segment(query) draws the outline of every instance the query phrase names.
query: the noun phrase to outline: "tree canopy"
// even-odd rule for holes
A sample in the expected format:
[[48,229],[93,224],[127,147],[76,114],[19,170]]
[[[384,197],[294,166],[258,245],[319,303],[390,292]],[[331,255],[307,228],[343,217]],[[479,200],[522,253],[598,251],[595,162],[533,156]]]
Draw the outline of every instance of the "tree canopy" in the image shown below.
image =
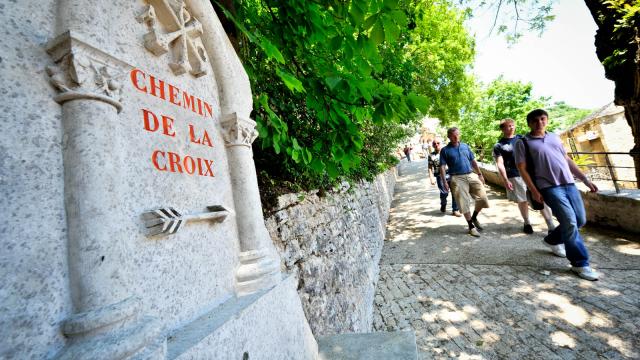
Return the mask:
[[516,81],[511,81],[500,77],[488,84],[479,84],[474,93],[473,99],[468,106],[461,109],[461,119],[457,124],[461,131],[464,141],[474,148],[481,159],[490,161],[490,153],[493,146],[502,135],[498,123],[503,119],[509,118],[514,119],[517,133],[523,134],[529,131],[526,121],[526,114],[536,108],[545,108],[549,114],[550,122],[548,127],[550,131],[567,128],[589,114],[592,110],[574,108],[563,102],[551,103],[551,98],[539,97],[532,96],[533,84]]
[[225,16],[233,21],[238,31],[238,51],[250,77],[254,94],[254,113],[260,136],[254,148],[257,167],[268,176],[314,186],[328,184],[338,179],[370,178],[393,163],[392,150],[414,128],[421,117],[428,113],[451,119],[457,118],[459,105],[463,103],[472,83],[465,73],[474,57],[474,42],[463,26],[465,15],[446,0],[355,0],[322,2],[289,0],[242,0],[233,2],[234,9],[222,7]]
[[500,77],[488,84],[480,84],[476,89],[472,102],[466,107],[461,110],[461,118],[458,124],[463,137],[463,141],[475,148],[481,158],[485,155],[490,156],[489,152],[500,137],[499,123],[501,119],[510,118],[514,119],[519,133],[528,130],[525,118],[527,113],[532,109],[545,107],[549,99],[541,98],[534,98],[532,94],[532,84],[518,81],[511,81]]

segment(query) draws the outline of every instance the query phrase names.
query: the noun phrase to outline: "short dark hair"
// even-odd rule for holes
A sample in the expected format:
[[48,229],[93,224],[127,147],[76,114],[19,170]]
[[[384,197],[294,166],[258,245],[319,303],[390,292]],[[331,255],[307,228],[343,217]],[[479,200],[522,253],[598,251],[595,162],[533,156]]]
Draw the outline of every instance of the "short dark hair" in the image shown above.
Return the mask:
[[459,131],[459,128],[457,127],[452,127],[447,130],[447,137],[451,135],[453,132],[458,131]]
[[544,110],[542,109],[537,109],[533,110],[527,114],[526,119],[528,124],[532,122],[535,118],[543,115],[548,117],[548,113]]

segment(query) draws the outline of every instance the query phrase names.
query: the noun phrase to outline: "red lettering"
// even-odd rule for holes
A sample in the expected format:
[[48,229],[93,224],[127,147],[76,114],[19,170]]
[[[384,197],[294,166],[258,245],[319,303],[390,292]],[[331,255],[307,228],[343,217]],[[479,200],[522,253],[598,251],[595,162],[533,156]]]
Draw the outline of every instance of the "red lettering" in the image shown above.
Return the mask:
[[200,176],[204,176],[203,172],[202,171],[202,160],[201,158],[197,158],[197,162],[198,172]]
[[[159,122],[156,115],[152,112],[151,111],[146,109],[142,109],[143,113],[143,115],[144,129],[150,132],[154,132],[158,129],[159,125]],[[150,115],[153,120],[153,127],[151,124],[150,119]]]
[[173,104],[179,106],[181,105],[178,98],[179,92],[180,90],[172,85],[170,84],[168,84],[169,90],[169,101]]
[[180,156],[177,154],[172,152],[168,152],[169,162],[170,171],[173,172],[177,172],[175,171],[182,173],[182,168],[179,162],[180,162]]
[[[214,177],[213,170],[212,172],[211,166],[213,163],[213,161],[211,160],[203,159],[206,169],[203,175],[204,176],[209,176]],[[209,174],[211,175],[208,175]]]
[[194,129],[193,125],[191,124],[189,124],[189,135],[190,141],[197,144],[201,144],[200,140],[195,138]]
[[147,93],[147,86],[141,87],[139,84],[138,79],[138,75],[142,75],[142,78],[145,79],[145,75],[141,70],[137,69],[133,69],[130,73],[131,82],[135,88],[142,92]]
[[199,98],[197,98],[198,106],[198,113],[203,116],[204,116],[202,109],[202,100]]
[[189,95],[186,91],[183,91],[182,95],[183,101],[183,106],[185,109],[189,109],[193,112],[195,112],[195,100],[193,95]]
[[165,157],[165,153],[161,151],[157,150],[155,151],[154,151],[151,158],[154,165],[156,169],[157,169],[160,171],[166,171],[167,169],[165,164],[165,166],[161,168],[158,162],[158,155],[160,155],[163,157]]
[[210,117],[213,117],[212,110],[213,110],[211,105],[205,101],[203,101],[204,103],[205,108],[207,112],[208,112]]
[[[165,92],[164,87],[165,83],[163,80],[157,79],[153,76],[150,76],[150,82],[151,90],[150,94],[154,96],[159,97],[164,100],[166,100],[165,97]],[[160,94],[159,96],[156,92],[156,90],[159,90]],[[156,79],[159,82],[157,83],[156,84]]]
[[210,147],[213,147],[213,145],[207,131],[203,130],[204,133],[201,139],[200,138],[196,138],[195,133],[194,126],[191,124],[189,124],[189,138],[192,143],[206,145]]
[[214,161],[197,157],[195,158],[188,155],[182,158],[179,154],[171,152],[164,152],[156,149],[152,154],[151,159],[154,167],[160,171],[167,171],[176,173],[185,173],[189,175],[194,175],[197,169],[197,175],[204,176],[215,177],[212,168]]
[[170,133],[172,130],[173,123],[174,119],[170,117],[163,115],[162,114],[163,132],[164,134],[168,136],[174,137],[176,135],[175,132]]
[[[183,164],[185,172],[190,175],[192,175],[195,171],[196,165],[194,159],[190,156],[185,156],[183,160]],[[189,163],[190,165],[191,170],[189,170]]]
[[211,140],[206,130],[203,130],[204,132],[202,139],[202,144],[204,145],[208,145],[209,147],[213,147]]
[[202,99],[188,93],[178,87],[146,73],[139,69],[134,69],[130,71],[130,80],[133,86],[139,91],[167,101],[175,105],[191,111],[205,117],[213,117],[213,105]]

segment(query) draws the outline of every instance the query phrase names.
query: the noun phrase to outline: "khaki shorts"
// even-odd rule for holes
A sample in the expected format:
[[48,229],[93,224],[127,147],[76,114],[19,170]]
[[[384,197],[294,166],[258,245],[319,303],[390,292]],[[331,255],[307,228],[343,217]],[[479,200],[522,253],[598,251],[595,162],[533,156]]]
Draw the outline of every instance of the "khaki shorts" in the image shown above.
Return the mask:
[[473,173],[462,175],[451,175],[451,191],[462,213],[466,213],[471,211],[471,206],[472,202],[475,202],[475,209],[489,208],[489,203],[483,183],[479,179],[478,174]]
[[519,203],[522,202],[527,202],[526,192],[527,188],[524,180],[520,177],[513,177],[508,179],[512,184],[514,188],[513,190],[506,189],[507,195],[508,200]]

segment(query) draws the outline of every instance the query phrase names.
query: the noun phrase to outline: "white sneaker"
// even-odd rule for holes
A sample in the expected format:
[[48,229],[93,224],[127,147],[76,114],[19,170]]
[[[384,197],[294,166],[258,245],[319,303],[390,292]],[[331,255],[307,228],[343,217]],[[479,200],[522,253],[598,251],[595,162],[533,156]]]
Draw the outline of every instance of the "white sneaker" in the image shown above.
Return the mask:
[[477,229],[475,228],[471,228],[469,231],[469,235],[476,237],[480,237],[481,236]]
[[544,245],[550,248],[553,254],[559,257],[566,257],[566,252],[564,244],[554,245],[552,245],[548,243],[543,239],[542,241]]
[[594,281],[598,280],[600,274],[588,266],[582,267],[574,267],[572,266],[571,270],[577,274],[580,277],[587,280]]
[[558,247],[557,248],[558,254],[556,254],[555,252],[553,253],[560,257],[566,257],[566,253],[565,244],[560,244],[556,246]]

